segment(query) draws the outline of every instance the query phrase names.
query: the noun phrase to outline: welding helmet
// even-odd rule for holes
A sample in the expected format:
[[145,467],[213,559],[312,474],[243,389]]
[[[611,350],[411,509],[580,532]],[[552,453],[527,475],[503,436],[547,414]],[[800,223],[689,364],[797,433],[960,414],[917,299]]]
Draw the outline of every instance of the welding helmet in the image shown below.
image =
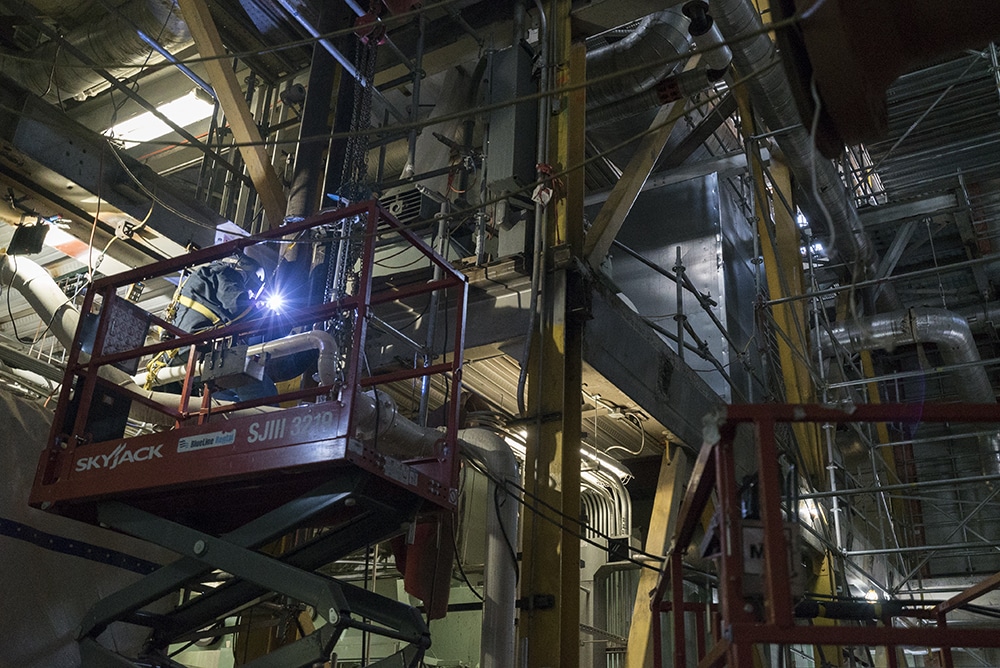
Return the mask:
[[244,284],[249,295],[252,299],[256,299],[262,291],[266,280],[266,274],[262,265],[252,258],[242,253],[237,253],[222,260],[222,262],[230,266],[238,272],[244,280]]

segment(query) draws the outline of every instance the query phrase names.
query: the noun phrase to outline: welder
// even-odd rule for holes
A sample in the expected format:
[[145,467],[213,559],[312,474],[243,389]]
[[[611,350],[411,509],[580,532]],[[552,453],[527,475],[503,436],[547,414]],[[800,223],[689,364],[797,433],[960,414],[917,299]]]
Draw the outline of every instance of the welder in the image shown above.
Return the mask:
[[[173,325],[191,333],[224,326],[244,318],[257,317],[257,306],[255,302],[264,288],[266,275],[261,263],[245,254],[237,253],[199,267],[183,279],[170,308]],[[217,399],[231,401],[244,401],[278,394],[273,380],[266,374],[261,381],[251,382],[234,389],[216,391],[214,395]],[[186,363],[187,349],[178,349],[157,356],[146,367],[153,379],[159,368]],[[163,388],[168,391],[179,388],[173,384]]]
[[200,267],[182,282],[176,301],[175,325],[188,332],[200,331],[212,326],[225,325],[250,315],[265,283],[265,271],[259,262],[244,254],[235,254]]

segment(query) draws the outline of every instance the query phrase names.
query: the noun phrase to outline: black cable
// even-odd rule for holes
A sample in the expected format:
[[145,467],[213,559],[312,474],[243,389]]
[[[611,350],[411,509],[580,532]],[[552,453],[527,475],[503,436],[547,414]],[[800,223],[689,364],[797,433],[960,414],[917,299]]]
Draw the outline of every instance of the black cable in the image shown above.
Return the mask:
[[[454,120],[459,120],[537,100],[544,96],[558,97],[593,84],[617,79],[622,76],[666,64],[680,62],[689,58],[689,53],[641,63],[635,66],[573,84],[541,91],[491,104],[471,107],[433,118],[354,131],[319,135],[279,141],[269,140],[242,142],[232,142],[229,146],[234,148],[246,146],[269,146],[290,143],[300,144],[306,142],[327,142],[333,139],[342,139],[357,135],[378,135],[384,132],[398,132],[404,130],[421,130],[432,125]],[[748,39],[794,25],[799,17],[793,17],[782,22],[769,25],[758,31],[748,33],[735,40],[730,40],[717,48]],[[765,70],[758,70],[735,81],[730,88],[740,85],[748,79],[756,76]],[[609,151],[600,152],[586,162],[591,162],[602,159],[618,148],[614,147]],[[143,143],[167,146],[183,146],[174,141],[151,141]],[[226,58],[250,56],[270,52],[266,50],[245,54],[226,54]],[[354,33],[353,29],[346,29],[321,36],[318,40],[336,36],[340,33]],[[696,106],[704,106],[722,97],[717,95],[707,95],[705,100]],[[185,64],[219,58],[215,56],[185,60],[177,63]],[[630,142],[659,129],[652,128],[628,140]],[[538,183],[531,183],[527,189],[530,193]],[[315,42],[317,37],[301,42],[307,44]],[[424,5],[420,11],[428,10],[432,6]],[[552,174],[553,178],[560,177],[562,173]],[[21,114],[21,110],[11,109],[15,113]],[[773,62],[764,69],[777,65]],[[406,16],[401,13],[394,18]]]
[[451,523],[452,525],[450,533],[454,550],[455,550],[455,563],[464,582],[468,588],[481,602],[485,602],[484,596],[477,591],[471,583],[462,565],[458,547],[454,523]]
[[111,152],[127,176],[151,199],[153,203],[158,204],[175,215],[199,227],[207,229],[216,230],[215,226],[209,224],[196,219],[183,213],[162,200],[142,182],[135,175],[127,166],[119,154],[117,148],[113,143],[111,139],[107,139],[108,146]]
[[[527,501],[512,493],[504,487],[506,493],[512,498],[539,517],[583,541],[605,551],[608,547],[589,538],[574,530],[557,519],[544,514],[535,506],[529,505]],[[571,518],[516,483],[508,483],[524,494],[555,513],[562,518],[578,524],[579,520]],[[467,452],[463,451],[463,455],[474,468],[494,482],[502,486],[503,482],[488,470],[483,463]],[[628,556],[624,560],[636,565],[660,573],[661,568],[653,566]],[[630,548],[630,552],[634,552],[661,563],[665,561],[664,557],[651,554],[636,548]],[[607,540],[611,540],[611,536],[593,528],[587,527],[589,531]]]
[[168,658],[172,658],[180,654],[189,649],[196,644],[197,640],[192,640],[173,652],[170,652],[167,656]]
[[[589,164],[601,159],[622,148],[627,146],[677,120],[680,116],[675,117],[671,115],[664,123],[653,126],[628,138],[604,151],[584,160],[578,164],[572,165],[550,175],[544,179],[533,181],[512,192],[507,192],[478,204],[452,213],[453,217],[471,216],[480,210],[506,200],[513,195],[532,192],[535,187],[551,179],[561,178],[574,171],[585,168]],[[328,141],[332,139],[349,137],[356,133],[347,132],[313,138],[301,138],[295,141],[299,143],[314,140]],[[741,78],[733,83],[731,89],[777,65],[772,63]],[[418,220],[401,225],[402,229],[410,230],[428,227],[434,221]],[[538,98],[538,94],[514,99],[491,107],[502,108]],[[127,168],[126,172],[146,194],[163,205]],[[721,94],[709,95],[698,106],[704,106],[721,99]],[[275,142],[249,142],[233,143],[232,146],[271,145]],[[561,89],[553,89],[546,94],[553,95],[562,94],[574,87],[565,87]],[[205,224],[187,217],[173,209],[169,210],[197,225],[206,226]],[[21,111],[0,103],[0,109],[21,115]],[[353,232],[345,238],[361,237],[366,232]],[[450,119],[445,117],[435,117],[434,124]],[[455,118],[462,118],[469,114],[469,110],[458,114]],[[177,142],[162,142],[168,146],[177,146]],[[417,129],[426,123],[422,122],[418,124],[411,124]],[[392,130],[398,130],[402,125],[393,125]],[[488,109],[481,106],[475,113]],[[122,163],[116,152],[115,157]]]
[[516,552],[511,539],[508,535],[500,514],[500,495],[503,491],[500,485],[494,482],[494,509],[503,538],[509,552],[515,572],[515,581],[519,583],[520,575],[519,563]]

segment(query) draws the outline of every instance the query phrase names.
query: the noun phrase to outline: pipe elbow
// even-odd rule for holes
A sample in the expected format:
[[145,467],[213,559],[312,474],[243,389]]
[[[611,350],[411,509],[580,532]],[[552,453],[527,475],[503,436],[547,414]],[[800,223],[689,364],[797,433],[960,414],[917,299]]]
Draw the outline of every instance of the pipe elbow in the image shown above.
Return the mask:
[[[910,313],[910,318],[915,340],[922,341],[929,341],[959,356],[962,361],[975,361],[979,359],[978,351],[976,350],[971,329],[968,323],[963,317],[956,313],[942,309],[930,308],[911,308]],[[974,360],[969,355],[975,350]]]
[[304,333],[318,353],[317,364],[317,374],[319,381],[322,385],[333,385],[337,382],[339,375],[338,363],[339,355],[339,347],[332,335],[325,331],[315,330]]

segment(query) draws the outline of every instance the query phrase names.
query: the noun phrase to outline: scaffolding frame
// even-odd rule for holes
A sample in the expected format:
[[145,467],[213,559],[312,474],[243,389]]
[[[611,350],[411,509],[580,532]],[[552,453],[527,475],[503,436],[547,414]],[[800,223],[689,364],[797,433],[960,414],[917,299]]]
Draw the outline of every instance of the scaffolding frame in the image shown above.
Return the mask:
[[[914,424],[919,422],[1000,423],[1000,406],[994,404],[868,404],[840,408],[818,405],[748,404],[727,406],[706,422],[705,438],[680,507],[671,546],[652,599],[656,667],[663,665],[662,638],[662,614],[674,611],[714,613],[714,606],[684,601],[683,560],[706,509],[714,502],[719,524],[718,624],[712,623],[710,637],[702,624],[696,627],[696,657],[688,657],[688,631],[684,614],[671,614],[672,665],[681,668],[694,664],[701,668],[753,665],[756,645],[868,646],[885,648],[888,668],[901,666],[896,649],[908,646],[938,649],[944,667],[952,668],[952,650],[959,648],[1000,648],[1000,636],[994,628],[949,628],[946,614],[1000,587],[1000,572],[927,611],[884,611],[871,621],[882,622],[880,626],[814,626],[796,622],[788,556],[790,549],[782,504],[782,482],[778,467],[779,455],[775,436],[777,424],[798,422],[831,424],[877,422]],[[734,453],[738,425],[752,424],[759,486],[760,524],[763,528],[763,591],[760,616],[745,598],[743,532]],[[893,626],[893,620],[906,617],[916,620],[908,627]]]

